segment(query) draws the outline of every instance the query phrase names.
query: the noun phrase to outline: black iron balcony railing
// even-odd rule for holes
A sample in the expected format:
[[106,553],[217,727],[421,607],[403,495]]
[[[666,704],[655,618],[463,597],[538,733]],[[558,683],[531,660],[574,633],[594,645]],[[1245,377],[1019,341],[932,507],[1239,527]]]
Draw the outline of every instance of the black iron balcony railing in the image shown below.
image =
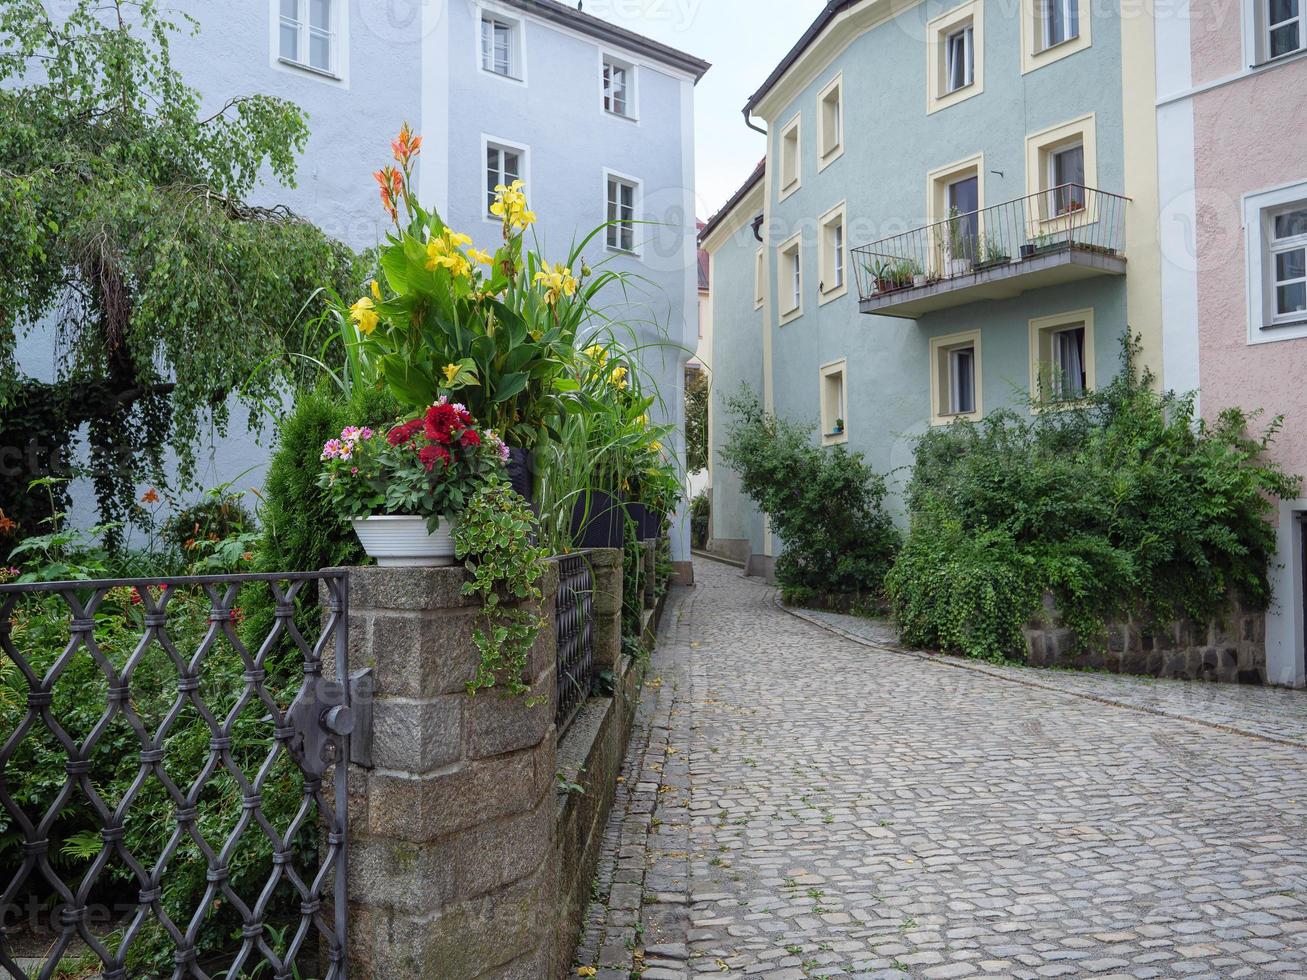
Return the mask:
[[950,213],[946,219],[851,250],[862,308],[867,312],[982,283],[1019,276],[1075,261],[1092,268],[1100,258],[1101,272],[1122,272],[1126,197],[1077,184],[1065,184],[1042,192],[975,211]]

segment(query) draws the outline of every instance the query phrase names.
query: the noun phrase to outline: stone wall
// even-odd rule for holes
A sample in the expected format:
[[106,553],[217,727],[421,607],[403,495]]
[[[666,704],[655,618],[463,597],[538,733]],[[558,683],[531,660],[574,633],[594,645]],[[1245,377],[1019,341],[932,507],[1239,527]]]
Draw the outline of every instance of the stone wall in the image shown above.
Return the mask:
[[1160,626],[1132,617],[1112,624],[1082,652],[1076,652],[1074,634],[1064,626],[1051,595],[1045,595],[1043,617],[1026,627],[1027,661],[1034,666],[1106,670],[1110,672],[1183,679],[1198,679],[1244,683],[1265,683],[1266,656],[1264,612],[1244,608],[1233,600],[1224,619],[1207,624],[1181,621]]
[[[590,699],[560,745],[555,724],[555,641],[553,609],[559,574],[552,563],[545,580],[541,612],[548,621],[531,654],[525,678],[538,705],[494,691],[466,692],[480,658],[472,641],[478,607],[460,594],[466,573],[460,568],[350,569],[351,669],[374,668],[372,769],[350,766],[349,886],[351,975],[364,980],[412,976],[459,980],[538,980],[566,976],[639,686],[639,675],[621,656],[621,555],[595,551],[594,644],[597,671],[613,676],[616,696]],[[560,784],[577,758],[584,767],[583,794],[560,791]]]

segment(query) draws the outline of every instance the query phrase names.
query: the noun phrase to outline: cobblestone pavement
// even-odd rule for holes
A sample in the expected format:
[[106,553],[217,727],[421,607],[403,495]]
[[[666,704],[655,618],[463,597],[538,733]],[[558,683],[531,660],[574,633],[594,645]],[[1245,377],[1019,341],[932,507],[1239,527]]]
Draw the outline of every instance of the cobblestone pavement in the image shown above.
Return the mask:
[[[1148,677],[1015,666],[993,665],[917,651],[907,652],[1016,681],[1050,687],[1178,718],[1186,718],[1307,747],[1307,692],[1271,687],[1251,687],[1195,681],[1160,680]],[[858,640],[890,649],[899,649],[897,633],[890,622],[815,610],[795,610],[791,612]]]
[[1307,977],[1307,756],[1301,748],[866,646],[776,608],[773,591],[726,565],[697,561],[698,588],[674,593],[637,720],[577,961],[600,980],[682,980],[695,975],[782,980],[824,977]]

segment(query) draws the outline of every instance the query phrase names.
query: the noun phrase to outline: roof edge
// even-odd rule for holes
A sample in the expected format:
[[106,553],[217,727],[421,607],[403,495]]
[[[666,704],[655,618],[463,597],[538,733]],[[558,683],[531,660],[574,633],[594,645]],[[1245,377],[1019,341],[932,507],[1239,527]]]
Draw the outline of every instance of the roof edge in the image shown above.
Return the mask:
[[771,73],[760,88],[751,95],[745,106],[745,112],[750,114],[801,57],[809,46],[817,39],[834,18],[845,10],[861,3],[864,0],[828,0],[826,7],[818,14],[814,21]]
[[766,162],[765,157],[741,186],[723,206],[705,223],[698,236],[698,242],[702,245],[707,239],[738,207],[764,178],[766,171]]
[[570,6],[557,0],[500,0],[508,5],[556,23],[563,24],[597,39],[640,51],[663,63],[691,74],[697,83],[711,67],[709,62]]

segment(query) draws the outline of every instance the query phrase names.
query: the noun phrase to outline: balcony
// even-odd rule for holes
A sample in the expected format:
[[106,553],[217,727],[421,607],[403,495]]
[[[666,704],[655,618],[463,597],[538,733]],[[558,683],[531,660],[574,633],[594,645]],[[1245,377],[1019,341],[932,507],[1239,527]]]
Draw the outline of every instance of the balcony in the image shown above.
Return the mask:
[[909,318],[978,301],[1011,298],[1033,289],[1104,275],[1125,275],[1124,234],[1125,211],[1129,198],[1077,184],[1065,184],[1040,193],[967,213],[954,212],[941,221],[851,250],[862,313]]

